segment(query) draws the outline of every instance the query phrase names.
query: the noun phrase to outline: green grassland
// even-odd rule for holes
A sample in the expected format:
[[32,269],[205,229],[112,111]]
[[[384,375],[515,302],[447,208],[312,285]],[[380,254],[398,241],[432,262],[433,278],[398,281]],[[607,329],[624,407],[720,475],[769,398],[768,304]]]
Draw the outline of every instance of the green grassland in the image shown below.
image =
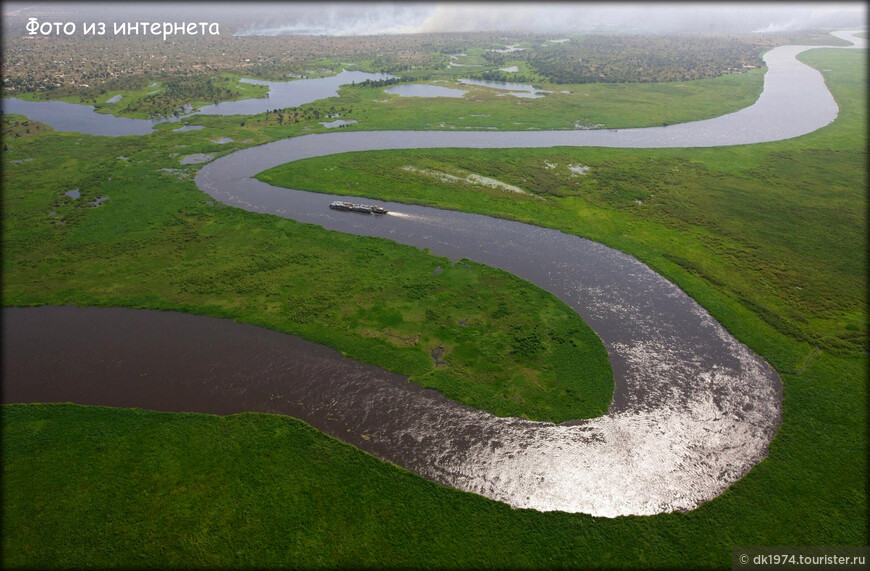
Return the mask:
[[[267,132],[271,137],[282,138],[306,131],[324,130],[316,121],[336,112],[344,119],[358,122],[342,128],[348,130],[486,130],[491,129],[510,130],[643,127],[700,120],[733,112],[750,105],[757,99],[763,88],[763,70],[752,70],[745,73],[728,75],[712,79],[681,82],[624,84],[541,85],[553,92],[542,98],[526,99],[512,96],[493,88],[465,85],[446,80],[426,81],[434,85],[455,87],[468,92],[461,98],[431,98],[403,97],[387,93],[385,89],[351,85],[341,86],[338,96],[291,108],[279,109],[275,112],[236,120],[249,124],[261,122],[274,127]],[[189,121],[199,123],[209,118],[194,116]]]
[[[21,140],[13,156],[34,157],[33,161],[8,164],[4,185],[4,305],[117,305],[200,312],[254,323],[328,344],[354,358],[380,365],[463,402],[502,415],[557,421],[601,415],[607,408],[614,388],[604,345],[570,308],[546,293],[509,274],[469,262],[457,263],[384,240],[360,238],[270,216],[262,216],[219,205],[198,191],[191,179],[197,166],[180,166],[179,157],[198,152],[224,152],[203,129],[186,138],[205,142],[174,150],[177,134],[165,130],[146,138],[83,138],[63,133]],[[447,365],[436,367],[430,352],[440,347]],[[110,199],[95,209],[90,203],[103,195]],[[82,196],[75,200],[64,193],[78,187]]]
[[192,78],[183,82],[156,82],[158,85],[149,84],[147,91],[122,94],[122,99],[114,103],[105,103],[105,98],[96,104],[97,111],[135,118],[148,118],[152,116],[169,116],[186,103],[195,109],[221,102],[264,97],[268,92],[268,87],[241,82],[241,76],[225,73],[208,79],[205,83],[208,89],[202,89],[200,78]]
[[[821,67],[843,70],[827,72],[843,105],[839,123],[819,133],[788,142],[708,150],[648,150],[591,148],[411,150],[355,153],[309,159],[273,168],[257,177],[276,186],[363,196],[494,215],[555,228],[599,241],[636,256],[673,279],[697,299],[713,289],[722,297],[715,305],[739,305],[751,309],[768,326],[796,340],[834,352],[849,354],[863,351],[866,337],[865,251],[866,134],[851,126],[866,122],[866,111],[860,104],[862,74],[853,81],[846,79],[848,62],[861,56],[839,51],[813,52],[809,57]],[[462,178],[471,173],[493,178],[526,190],[527,195],[468,183],[447,183],[431,174],[442,173]],[[801,351],[779,364],[788,371]],[[570,171],[570,165],[590,167],[584,174]]]
[[[762,90],[763,70],[752,70],[744,73],[725,75],[717,78],[682,82],[625,84],[535,85],[554,92],[540,99],[517,98],[495,89],[457,84],[453,79],[440,79],[438,85],[455,87],[469,92],[461,99],[403,97],[386,93],[384,88],[371,88],[349,85],[340,88],[339,96],[300,106],[299,113],[323,112],[331,105],[355,110],[341,117],[360,121],[348,129],[363,130],[409,129],[479,129],[496,128],[504,130],[545,129],[571,129],[584,126],[614,128],[671,124],[709,118],[732,112],[749,105],[757,99]],[[87,99],[77,96],[63,97],[61,101],[94,105],[96,111],[134,118],[169,115],[184,102],[196,108],[211,104],[216,100],[193,100],[165,94],[166,88],[161,82],[147,83],[139,90],[108,91],[97,98]],[[239,82],[239,76],[224,74],[211,79],[216,89],[226,89],[218,100],[225,101],[266,96],[267,87]],[[35,101],[45,100],[46,94],[22,93],[18,98]],[[112,104],[106,101],[119,94],[122,99]],[[467,76],[467,71],[456,76]]]
[[713,79],[666,83],[554,85],[535,83],[536,87],[554,92],[537,99],[518,98],[496,89],[448,82],[423,82],[468,91],[462,98],[429,98],[403,97],[387,93],[382,89],[348,86],[341,88],[342,102],[359,108],[357,113],[348,117],[359,120],[354,130],[421,129],[480,129],[497,128],[502,130],[598,128],[614,128],[652,126],[685,122],[713,117],[732,112],[752,104],[761,93],[763,81],[762,70],[753,70],[747,73],[727,75]]
[[[49,126],[40,122],[30,120],[25,115],[11,114],[2,114],[2,125],[1,125],[3,141],[33,136],[42,133],[54,130]],[[5,146],[4,151],[8,150],[8,145]]]
[[800,376],[787,378],[785,421],[766,461],[718,498],[693,511],[648,517],[595,518],[585,515],[514,510],[506,505],[434,484],[337,441],[292,418],[254,413],[222,417],[61,405],[7,405],[3,407],[3,563],[8,568],[126,567],[461,568],[728,568],[732,545],[866,545],[866,437],[855,429],[864,422],[862,407],[866,361],[833,360],[823,355]]
[[[866,53],[816,49],[801,58],[822,71],[841,108],[837,122],[811,135],[778,143],[715,149],[635,150],[573,149],[357,154],[302,161],[263,175],[296,187],[418,202],[514,218],[590,237],[637,256],[688,292],[740,339],[778,368],[784,383],[783,423],[765,460],[723,494],[692,512],[609,519],[521,510],[433,484],[319,433],[294,419],[256,413],[221,417],[60,405],[7,405],[2,408],[4,566],[216,566],[520,568],[585,567],[728,568],[732,545],[867,545],[866,176]],[[565,307],[520,280],[469,262],[454,263],[384,241],[351,237],[211,203],[189,180],[196,166],[181,167],[179,157],[198,152],[220,154],[275,138],[318,130],[314,122],[278,125],[270,115],[247,118],[197,117],[206,130],[173,134],[163,125],[154,136],[107,139],[52,133],[12,140],[3,156],[3,305],[70,303],[162,308],[230,317],[322,341],[358,358],[402,370],[424,383],[434,370],[426,350],[438,342],[457,348],[475,341],[453,324],[460,318],[510,343],[511,326],[563,325],[577,345],[571,356],[596,351]],[[544,351],[500,363],[517,380],[516,389],[490,385],[483,362],[457,360],[455,385],[440,388],[456,399],[494,410],[502,400],[542,418],[595,397],[589,387],[547,410],[551,399],[567,389],[555,378],[547,395],[531,389],[561,357]],[[397,302],[375,320],[368,314],[309,315],[304,308],[325,308],[338,287],[350,287],[364,305],[378,286]],[[533,197],[440,182],[400,168],[407,165],[457,174],[474,172],[522,187]],[[379,264],[390,280],[371,272],[349,277],[318,265],[317,255],[341,265],[340,249],[350,246],[368,263]],[[500,302],[519,297],[535,304],[498,319]],[[308,295],[299,291],[314,268],[328,273]],[[419,330],[419,347],[408,347],[386,333],[405,337]],[[72,203],[62,193],[78,186],[83,198]],[[109,195],[102,207],[88,208],[86,199]],[[591,167],[584,176],[566,170],[575,163]],[[209,142],[220,135],[236,139],[226,146]],[[383,174],[363,164],[376,156]]]

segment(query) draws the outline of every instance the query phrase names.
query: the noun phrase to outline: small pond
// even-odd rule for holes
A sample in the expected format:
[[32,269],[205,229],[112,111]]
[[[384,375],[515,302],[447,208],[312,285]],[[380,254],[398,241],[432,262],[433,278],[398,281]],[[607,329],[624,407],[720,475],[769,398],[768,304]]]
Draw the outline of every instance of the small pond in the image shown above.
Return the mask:
[[198,164],[210,161],[214,156],[211,154],[198,153],[183,157],[180,161],[180,164],[185,165],[194,164]]
[[542,98],[545,94],[551,92],[534,88],[532,85],[519,83],[469,79],[460,79],[459,82],[466,85],[472,85],[498,89],[508,91],[510,95],[526,98]]
[[334,121],[328,122],[321,122],[320,124],[327,128],[333,128],[342,127],[358,123],[358,121],[354,120],[345,120],[339,119]]
[[439,86],[424,84],[410,84],[397,86],[384,90],[388,93],[405,97],[445,97],[460,98],[464,96],[467,91]]
[[179,128],[173,129],[173,132],[177,132],[194,131],[204,129],[205,127],[201,125],[186,125],[184,126]]

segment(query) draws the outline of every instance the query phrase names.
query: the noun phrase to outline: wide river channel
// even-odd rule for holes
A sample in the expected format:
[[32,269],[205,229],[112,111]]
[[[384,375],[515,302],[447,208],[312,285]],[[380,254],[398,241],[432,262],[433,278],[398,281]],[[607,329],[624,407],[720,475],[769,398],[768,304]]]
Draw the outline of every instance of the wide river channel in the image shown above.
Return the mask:
[[[681,290],[632,257],[594,242],[552,230],[491,217],[385,202],[391,214],[377,217],[328,210],[328,202],[340,197],[272,187],[251,177],[268,168],[301,159],[351,151],[451,147],[496,148],[570,146],[641,147],[703,147],[755,143],[796,137],[825,126],[836,118],[838,109],[820,73],[794,59],[809,46],[783,46],[767,53],[764,92],[753,106],[719,118],[659,128],[607,130],[507,132],[348,132],[308,135],[241,150],[202,166],[195,179],[199,188],[221,202],[256,212],[270,213],[353,234],[380,237],[423,248],[452,259],[467,258],[511,272],[556,295],[578,312],[603,340],[614,370],[615,395],[606,416],[558,424],[499,417],[458,404],[392,373],[345,359],[335,352],[286,335],[217,319],[159,312],[87,308],[12,308],[3,310],[3,402],[61,401],[226,414],[246,410],[290,414],[377,456],[438,482],[523,508],[589,513],[597,516],[642,515],[690,509],[717,496],[764,458],[781,419],[781,383],[775,371],[738,341]],[[864,48],[864,41],[842,31],[836,35]]]

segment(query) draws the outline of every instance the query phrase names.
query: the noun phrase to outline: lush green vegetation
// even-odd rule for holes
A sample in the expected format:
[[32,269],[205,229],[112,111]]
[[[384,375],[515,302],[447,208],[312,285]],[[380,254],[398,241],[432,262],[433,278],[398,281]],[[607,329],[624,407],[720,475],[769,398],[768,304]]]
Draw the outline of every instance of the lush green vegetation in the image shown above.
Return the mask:
[[[40,122],[30,120],[26,116],[13,114],[3,114],[0,126],[3,141],[25,137],[29,137],[53,130],[50,126]],[[8,150],[8,145],[4,142],[3,151]]]
[[[403,153],[395,160],[380,153],[385,178],[368,168],[349,179],[343,169],[362,167],[354,155],[297,163],[280,176],[306,171],[311,188],[329,167],[330,187],[352,195],[351,182],[379,183],[355,190],[363,196],[386,197],[406,189],[401,198],[528,220],[592,237],[642,259],[686,290],[739,338],[777,367],[784,381],[783,422],[766,460],[721,496],[689,513],[610,519],[520,510],[432,484],[329,438],[292,419],[253,414],[219,417],[55,405],[2,407],[3,558],[5,566],[153,566],[436,567],[728,567],[733,545],[867,545],[866,166],[866,53],[816,49],[801,57],[822,72],[841,107],[837,122],[811,135],[778,143],[718,149],[646,150],[572,149]],[[3,237],[3,304],[70,303],[159,307],[234,317],[328,342],[365,359],[367,352],[415,365],[414,351],[377,335],[367,340],[361,320],[350,333],[296,322],[296,290],[282,287],[298,275],[277,265],[315,263],[303,255],[347,244],[388,269],[401,285],[427,284],[452,272],[468,272],[493,285],[486,293],[539,295],[525,284],[472,264],[453,265],[419,252],[213,205],[186,180],[194,167],[179,167],[173,154],[218,153],[303,131],[306,127],[260,116],[239,125],[238,118],[201,117],[205,131],[135,137],[110,140],[52,133],[11,141],[4,156]],[[485,174],[536,193],[539,198],[442,183],[400,167],[410,165],[431,170]],[[422,305],[405,291],[402,320],[369,325],[371,330],[410,325]],[[444,297],[438,320],[463,319]],[[529,324],[559,309],[544,298]],[[86,208],[84,200],[101,194],[112,198],[98,208]],[[301,304],[323,308],[320,286]],[[82,203],[67,201],[64,191],[79,186]],[[365,284],[405,290],[367,274]],[[353,281],[328,273],[323,281],[330,286]],[[572,176],[566,165],[591,166],[587,174]],[[223,146],[208,142],[221,135],[237,141]],[[431,274],[436,264],[448,269],[440,277]],[[333,315],[347,325],[355,315]]]
[[128,101],[118,107],[113,114],[122,114],[135,117],[164,117],[181,114],[184,107],[198,108],[207,105],[227,101],[263,97],[268,93],[268,87],[240,82],[238,76],[225,74],[217,77],[187,76],[167,78],[159,88],[150,91],[140,98],[128,98]]
[[799,376],[786,375],[786,416],[767,460],[715,500],[691,512],[646,517],[596,518],[585,515],[514,510],[503,504],[436,485],[332,439],[294,419],[258,413],[221,417],[60,405],[6,405],[2,407],[3,479],[3,564],[8,567],[269,567],[518,568],[728,568],[733,545],[866,545],[866,432],[862,430],[866,409],[865,359],[847,360],[821,357]]
[[566,85],[534,84],[539,87],[553,92],[542,98],[528,99],[514,97],[492,88],[446,83],[436,84],[469,91],[461,98],[429,98],[403,97],[364,87],[345,86],[340,91],[342,104],[352,105],[357,111],[350,117],[360,122],[352,128],[360,130],[403,129],[496,129],[507,130],[593,128],[599,127],[618,128],[637,126],[649,126],[698,120],[732,112],[752,104],[763,90],[762,70],[704,80],[653,84],[606,84]]
[[[406,129],[483,129],[496,128],[505,130],[594,128],[598,127],[617,128],[681,123],[718,116],[746,107],[757,99],[763,88],[762,69],[698,81],[632,84],[540,85],[554,92],[541,99],[528,99],[499,95],[500,90],[475,86],[450,84],[469,92],[462,99],[402,97],[386,93],[387,86],[377,89],[365,84],[343,86],[338,96],[293,108],[278,109],[272,117],[277,123],[317,120],[331,113],[329,109],[346,109],[341,118],[358,120],[358,124],[346,128],[360,130]],[[207,80],[202,77],[144,84],[135,90],[109,90],[93,96],[70,95],[60,99],[67,102],[94,105],[98,111],[137,118],[172,115],[186,103],[198,107],[214,102],[264,96],[265,86],[241,83],[238,76],[224,75]],[[17,96],[29,100],[43,100],[50,97],[44,93],[24,93]],[[107,101],[120,94],[122,98],[112,104]],[[453,74],[450,81],[470,74]]]
[[752,104],[759,96],[763,87],[762,69],[704,80],[653,84],[598,84],[554,86],[543,84],[544,89],[552,88],[554,92],[538,99],[525,99],[507,95],[496,89],[471,85],[449,84],[467,92],[463,98],[429,98],[403,97],[386,93],[388,79],[382,88],[372,88],[372,82],[340,87],[338,98],[331,98],[292,108],[277,109],[267,115],[243,121],[260,121],[285,126],[298,123],[310,128],[320,128],[309,123],[338,112],[343,119],[352,119],[359,122],[345,128],[351,130],[434,130],[489,129],[514,130],[538,129],[616,128],[670,124],[704,119],[736,111]]
[[[595,148],[418,150],[356,153],[310,159],[281,166],[261,174],[260,179],[280,186],[364,196],[502,216],[551,227],[598,240],[635,255],[673,278],[696,298],[713,287],[723,297],[755,312],[767,325],[792,338],[829,351],[851,354],[864,350],[866,337],[865,230],[866,150],[859,144],[867,138],[848,127],[840,127],[792,142],[728,148],[713,151],[606,149]],[[527,191],[527,195],[464,182],[445,182],[438,172],[463,178],[472,173],[494,178]],[[857,101],[859,85],[831,73],[841,87],[836,95],[847,102]],[[823,63],[842,69],[855,53],[825,52]],[[848,107],[841,111],[858,124],[867,119],[863,107]],[[571,167],[589,167],[585,173],[571,171]]]
[[[265,217],[216,204],[197,190],[191,179],[196,167],[179,165],[177,141],[198,141],[184,148],[184,154],[224,152],[207,128],[183,139],[165,129],[149,137],[99,138],[58,133],[20,141],[9,156],[35,159],[7,165],[4,185],[4,303],[14,305],[56,304],[117,305],[193,311],[240,319],[326,343],[357,359],[378,364],[468,404],[500,414],[558,421],[603,414],[612,396],[612,376],[603,344],[572,310],[552,296],[511,275],[469,262],[457,263],[384,240],[360,238],[273,217]],[[239,140],[252,131],[237,127],[229,136]],[[436,366],[431,354],[436,348],[447,365]],[[110,198],[96,209],[90,203],[103,195]],[[82,193],[78,200],[64,194],[75,187]]]

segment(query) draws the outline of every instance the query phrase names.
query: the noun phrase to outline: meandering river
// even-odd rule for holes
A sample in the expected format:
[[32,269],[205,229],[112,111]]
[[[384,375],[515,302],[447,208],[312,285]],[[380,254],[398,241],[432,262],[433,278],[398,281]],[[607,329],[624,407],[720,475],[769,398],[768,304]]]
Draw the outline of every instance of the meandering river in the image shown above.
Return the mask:
[[245,83],[269,86],[268,97],[246,99],[205,106],[195,112],[163,119],[146,120],[115,116],[105,113],[96,113],[94,106],[55,101],[27,101],[16,98],[2,98],[3,113],[24,114],[31,119],[46,123],[58,131],[107,136],[144,135],[153,132],[155,125],[166,122],[175,122],[198,115],[254,115],[273,109],[293,107],[338,95],[339,86],[359,81],[388,79],[394,77],[388,74],[344,70],[335,76],[279,82],[243,79]]
[[[268,168],[299,159],[349,151],[449,147],[546,147],[563,145],[622,147],[702,147],[755,143],[801,136],[834,121],[838,109],[820,74],[794,58],[808,46],[786,46],[768,52],[764,91],[756,104],[741,111],[710,120],[658,128],[587,131],[488,132],[346,132],[302,136],[242,150],[206,164],[196,176],[197,186],[221,202],[257,212],[268,212],[354,234],[384,237],[456,259],[465,257],[514,273],[553,293],[574,308],[602,338],[613,365],[616,387],[611,409],[601,418],[557,424],[499,417],[455,403],[395,375],[357,364],[344,364],[318,377],[324,366],[301,354],[263,351],[265,367],[227,375],[208,368],[206,393],[220,392],[220,387],[236,387],[259,405],[249,409],[297,415],[325,431],[428,478],[522,508],[588,513],[599,516],[640,515],[692,509],[722,492],[764,458],[781,418],[781,383],[774,370],[735,339],[702,308],[678,288],[629,255],[574,236],[534,226],[477,215],[389,203],[390,216],[368,217],[328,210],[327,203],[338,197],[272,187],[250,177]],[[4,310],[4,324],[28,319],[47,308]],[[147,339],[152,360],[166,360],[159,351],[170,349],[158,336]],[[65,312],[64,323],[75,323],[78,310],[53,308]],[[837,35],[863,48],[866,42],[842,31]],[[140,353],[143,341],[124,339]],[[7,392],[7,367],[4,363],[4,403]],[[299,365],[303,373],[283,373]],[[65,335],[77,336],[75,325]]]

